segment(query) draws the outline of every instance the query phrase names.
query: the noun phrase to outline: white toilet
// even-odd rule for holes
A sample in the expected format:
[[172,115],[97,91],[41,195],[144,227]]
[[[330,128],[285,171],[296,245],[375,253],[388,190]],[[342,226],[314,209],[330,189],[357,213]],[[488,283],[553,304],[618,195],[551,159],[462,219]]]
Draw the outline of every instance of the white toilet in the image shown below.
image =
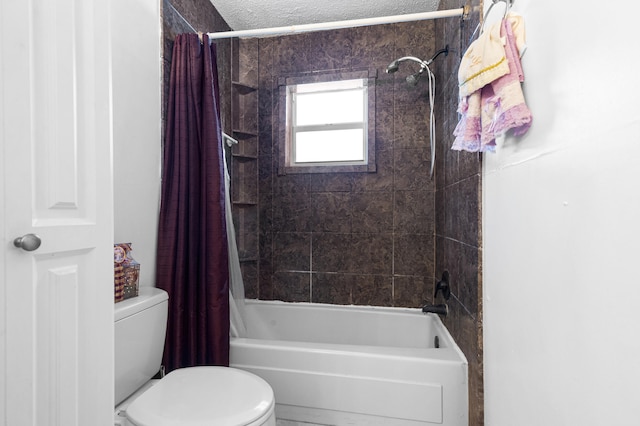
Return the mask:
[[174,370],[159,380],[151,380],[160,369],[165,338],[168,303],[167,293],[157,288],[141,287],[138,296],[115,304],[115,400],[116,406],[115,425],[128,426],[276,426],[274,394],[268,383],[258,376],[242,370],[225,367],[193,367]]

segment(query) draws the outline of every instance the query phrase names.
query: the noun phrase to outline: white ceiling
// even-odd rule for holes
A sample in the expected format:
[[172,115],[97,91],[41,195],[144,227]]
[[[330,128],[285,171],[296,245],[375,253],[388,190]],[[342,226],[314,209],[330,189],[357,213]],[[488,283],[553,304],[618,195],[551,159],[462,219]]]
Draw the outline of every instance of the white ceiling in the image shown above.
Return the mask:
[[233,30],[244,30],[347,20],[407,14],[433,11],[438,9],[439,0],[369,0],[365,1],[357,0],[211,0],[212,3]]

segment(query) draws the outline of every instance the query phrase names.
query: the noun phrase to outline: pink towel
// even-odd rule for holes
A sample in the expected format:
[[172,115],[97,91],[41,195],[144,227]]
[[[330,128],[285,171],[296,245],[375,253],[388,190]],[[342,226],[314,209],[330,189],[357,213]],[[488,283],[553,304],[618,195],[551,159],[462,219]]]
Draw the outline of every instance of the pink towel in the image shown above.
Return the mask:
[[509,130],[513,130],[514,135],[523,135],[529,129],[532,119],[531,113],[525,102],[520,82],[524,82],[524,75],[519,56],[515,37],[508,19],[502,21],[501,34],[506,40],[505,51],[509,66],[509,73],[484,86],[483,88],[460,100],[458,111],[462,116],[454,131],[455,139],[452,149],[476,152],[495,152],[495,140],[497,136]]

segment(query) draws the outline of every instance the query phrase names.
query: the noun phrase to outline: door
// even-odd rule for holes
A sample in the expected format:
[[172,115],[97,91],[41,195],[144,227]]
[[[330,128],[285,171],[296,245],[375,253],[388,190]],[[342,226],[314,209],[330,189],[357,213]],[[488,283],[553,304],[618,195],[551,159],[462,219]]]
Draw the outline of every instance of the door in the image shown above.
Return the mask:
[[[112,196],[109,1],[65,0],[0,0],[0,186],[2,243],[0,262],[0,384],[0,424],[7,426],[95,426],[112,424],[113,418],[113,272],[112,264],[113,206]],[[37,235],[42,243],[35,251],[29,236],[22,240],[22,248],[14,246],[14,239],[29,234]]]

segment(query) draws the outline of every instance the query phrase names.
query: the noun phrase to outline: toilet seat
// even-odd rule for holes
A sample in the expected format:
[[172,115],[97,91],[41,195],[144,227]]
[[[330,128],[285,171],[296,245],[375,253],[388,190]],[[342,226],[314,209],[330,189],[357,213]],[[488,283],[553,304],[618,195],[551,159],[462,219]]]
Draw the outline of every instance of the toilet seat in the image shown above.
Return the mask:
[[127,409],[127,417],[135,426],[208,426],[212,425],[239,426],[260,425],[274,413],[274,398],[272,388],[261,378],[248,372],[234,368],[233,367],[193,367],[174,370],[131,403]]

